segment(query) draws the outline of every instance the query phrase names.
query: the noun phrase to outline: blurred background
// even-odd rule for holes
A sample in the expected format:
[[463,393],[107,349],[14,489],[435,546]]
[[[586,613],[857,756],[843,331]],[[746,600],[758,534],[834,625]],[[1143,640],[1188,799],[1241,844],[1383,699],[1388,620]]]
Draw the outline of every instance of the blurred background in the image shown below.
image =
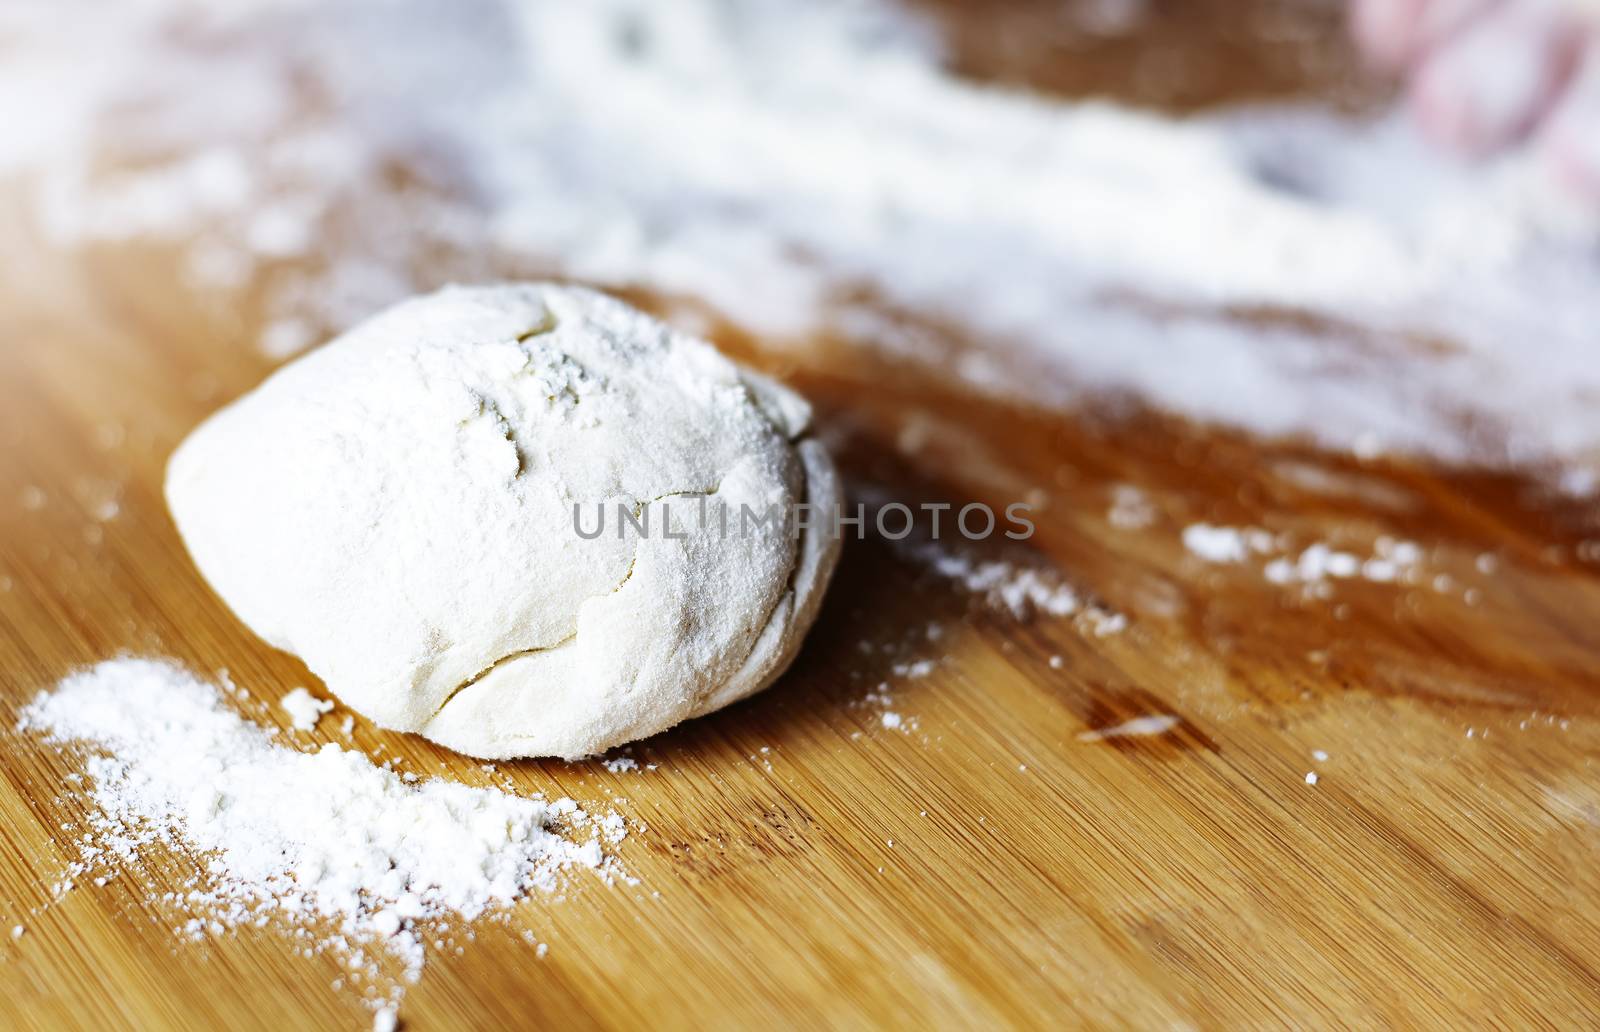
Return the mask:
[[[1526,135],[1579,74],[1584,21],[1545,13],[1477,32],[1489,42],[1459,61],[1438,40],[1471,37],[1480,6],[1457,0],[1372,4],[1365,61],[1352,41],[1352,11],[1336,0],[1165,3],[1143,0],[979,4],[937,0],[545,3],[523,0],[202,3],[150,0],[129,4],[11,4],[0,15],[0,173],[16,185],[4,248],[18,283],[58,256],[137,255],[142,295],[204,314],[207,337],[278,363],[394,300],[448,282],[550,276],[606,286],[767,362],[832,369],[866,360],[1014,404],[1058,410],[1133,404],[1195,421],[1369,454],[1393,452],[1473,465],[1562,467],[1583,487],[1596,454],[1594,326],[1600,324],[1592,207]],[[1422,98],[1414,75],[1424,52],[1452,57]],[[1565,10],[1536,0],[1501,7]]]

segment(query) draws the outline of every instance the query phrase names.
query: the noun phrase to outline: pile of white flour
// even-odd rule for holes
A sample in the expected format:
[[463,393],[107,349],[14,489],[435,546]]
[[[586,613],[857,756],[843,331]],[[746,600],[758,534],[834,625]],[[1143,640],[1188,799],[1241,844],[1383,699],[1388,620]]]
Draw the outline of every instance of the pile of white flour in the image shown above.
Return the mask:
[[[76,879],[139,861],[144,847],[160,844],[203,858],[199,881],[162,901],[183,915],[175,931],[197,938],[245,925],[286,925],[310,948],[341,952],[353,972],[366,972],[364,989],[373,1005],[392,1005],[406,981],[419,976],[427,945],[442,945],[452,924],[509,906],[532,891],[555,891],[565,870],[587,870],[608,882],[623,875],[602,847],[625,836],[620,815],[590,816],[571,799],[522,798],[499,790],[405,776],[372,764],[364,754],[328,743],[311,754],[276,744],[264,730],[243,720],[226,705],[218,689],[170,663],[126,658],[103,663],[69,677],[25,707],[20,729],[43,732],[54,743],[84,743],[91,809],[78,844],[83,858],[69,873]],[[389,951],[402,963],[405,977],[381,993],[381,975],[367,951]]]

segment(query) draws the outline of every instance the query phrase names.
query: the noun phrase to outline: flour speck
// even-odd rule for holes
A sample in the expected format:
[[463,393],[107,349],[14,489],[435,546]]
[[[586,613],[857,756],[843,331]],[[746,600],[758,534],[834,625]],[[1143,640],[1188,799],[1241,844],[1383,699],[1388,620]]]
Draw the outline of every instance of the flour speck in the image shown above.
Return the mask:
[[281,708],[288,714],[291,720],[291,725],[295,730],[310,731],[314,730],[321,716],[331,711],[335,705],[329,700],[318,699],[303,687],[296,687],[286,694],[280,703]]

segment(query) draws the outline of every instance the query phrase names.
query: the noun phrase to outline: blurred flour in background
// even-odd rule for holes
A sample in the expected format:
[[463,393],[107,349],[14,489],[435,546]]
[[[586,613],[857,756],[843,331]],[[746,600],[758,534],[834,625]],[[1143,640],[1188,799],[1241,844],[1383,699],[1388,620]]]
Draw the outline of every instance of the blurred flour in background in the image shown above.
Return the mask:
[[1599,259],[1593,230],[1517,159],[1468,168],[1428,151],[1396,117],[1357,122],[1308,106],[1274,106],[1176,120],[1099,103],[1070,103],[962,82],[941,69],[939,43],[926,23],[886,4],[608,0],[581,4],[498,0],[248,4],[215,11],[179,0],[154,0],[109,11],[48,3],[0,13],[1,168],[30,177],[42,226],[61,245],[149,238],[182,247],[187,281],[201,291],[257,286],[267,301],[262,347],[285,356],[382,305],[441,281],[543,272],[696,301],[778,346],[827,334],[937,365],[998,396],[1053,406],[1124,394],[1192,418],[1369,453],[1396,449],[1460,463],[1600,462]]

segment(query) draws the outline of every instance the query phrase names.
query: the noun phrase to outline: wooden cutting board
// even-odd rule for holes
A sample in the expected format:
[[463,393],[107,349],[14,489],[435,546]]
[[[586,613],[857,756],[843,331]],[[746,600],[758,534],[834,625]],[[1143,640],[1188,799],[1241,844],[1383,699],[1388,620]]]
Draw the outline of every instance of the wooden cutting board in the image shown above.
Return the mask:
[[[975,555],[1060,574],[1086,601],[1075,615],[1016,614],[873,539],[850,542],[820,622],[793,671],[764,695],[641,744],[630,755],[655,769],[613,773],[597,762],[502,764],[520,790],[570,795],[645,824],[616,849],[638,887],[575,879],[561,898],[532,898],[431,959],[401,1008],[408,1028],[825,1025],[970,1026],[1595,1025],[1600,1006],[1600,531],[1596,513],[1529,480],[1335,456],[1131,412],[1026,413],[826,341],[777,353],[725,330],[722,345],[771,369],[813,397],[853,485],[911,500],[1034,501],[1039,533],[1025,550]],[[355,1028],[368,1020],[330,954],[306,958],[288,938],[263,931],[182,944],[151,897],[197,870],[193,855],[161,855],[107,883],[56,891],[82,815],[65,781],[78,762],[12,730],[19,705],[72,669],[122,653],[170,656],[208,674],[226,668],[258,703],[249,716],[282,724],[277,698],[315,680],[294,660],[258,642],[219,604],[189,564],[159,497],[164,457],[199,419],[269,370],[249,344],[253,305],[220,309],[178,288],[171,254],[126,248],[66,256],[12,243],[0,312],[0,927],[25,926],[21,939],[0,935],[1,1025],[89,1028]],[[1182,529],[1197,522],[1268,529],[1287,555],[1317,541],[1370,557],[1382,536],[1419,544],[1412,580],[1331,579],[1323,590],[1273,583],[1264,562],[1209,563],[1185,550]],[[354,743],[422,774],[488,783],[477,763],[358,720]],[[284,735],[299,747],[340,738],[329,720],[317,734]],[[536,957],[523,931],[551,946]]]

